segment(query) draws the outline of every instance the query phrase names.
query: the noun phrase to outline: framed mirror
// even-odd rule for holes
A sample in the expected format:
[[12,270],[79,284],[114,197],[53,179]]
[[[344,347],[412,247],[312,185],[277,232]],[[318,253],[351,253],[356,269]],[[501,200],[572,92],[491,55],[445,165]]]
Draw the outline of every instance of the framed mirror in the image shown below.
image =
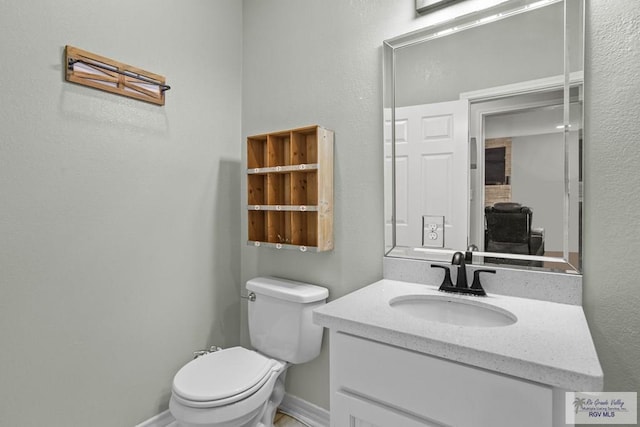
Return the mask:
[[385,256],[448,261],[454,251],[467,251],[476,263],[580,273],[582,268],[582,217],[584,53],[584,0],[510,0],[421,30],[396,37],[383,43],[384,56],[383,91],[385,195]]

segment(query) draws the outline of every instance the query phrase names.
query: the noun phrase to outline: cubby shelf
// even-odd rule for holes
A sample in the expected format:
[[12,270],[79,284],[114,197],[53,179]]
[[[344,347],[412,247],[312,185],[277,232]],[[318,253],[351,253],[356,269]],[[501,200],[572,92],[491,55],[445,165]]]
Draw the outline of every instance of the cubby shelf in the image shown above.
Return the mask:
[[255,246],[299,250],[305,252],[321,252],[333,249],[333,131],[317,126],[300,128],[247,137],[247,199],[248,221],[248,244]]
[[318,169],[318,164],[316,163],[314,164],[306,164],[283,166],[266,167],[260,168],[248,169],[247,172],[249,174],[256,174],[279,173],[285,173],[298,171],[312,171]]
[[294,206],[290,205],[249,205],[247,210],[260,211],[258,210],[285,211],[298,211],[302,212],[307,211],[317,211],[319,206],[313,205],[298,205]]

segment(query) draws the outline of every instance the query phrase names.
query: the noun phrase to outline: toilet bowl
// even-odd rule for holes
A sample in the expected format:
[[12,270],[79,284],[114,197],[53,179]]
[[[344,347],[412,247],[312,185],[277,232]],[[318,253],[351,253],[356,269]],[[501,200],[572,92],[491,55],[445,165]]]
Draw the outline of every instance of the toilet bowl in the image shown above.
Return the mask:
[[205,355],[186,364],[175,376],[170,403],[170,410],[181,427],[224,426],[255,426],[264,415],[271,419],[284,394],[284,380],[287,364],[277,360],[268,358],[256,352],[239,347],[234,347]]
[[247,289],[255,295],[249,303],[249,328],[252,345],[256,350],[234,347],[207,354],[191,361],[181,368],[174,378],[169,408],[179,427],[272,427],[274,414],[285,395],[284,382],[287,370],[291,363],[302,363],[314,359],[319,354],[323,328],[311,323],[311,311],[325,302],[328,295],[327,289],[313,285],[274,278],[256,278],[247,282]]

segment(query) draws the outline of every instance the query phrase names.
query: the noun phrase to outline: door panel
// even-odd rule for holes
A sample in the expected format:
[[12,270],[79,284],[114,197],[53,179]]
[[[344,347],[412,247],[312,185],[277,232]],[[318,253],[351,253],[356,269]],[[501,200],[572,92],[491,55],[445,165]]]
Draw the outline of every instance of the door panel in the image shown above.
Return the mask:
[[[396,242],[397,246],[422,247],[422,215],[443,216],[445,225],[444,230],[444,248],[463,249],[467,247],[468,223],[468,186],[469,182],[468,133],[468,111],[469,105],[467,99],[447,102],[396,108],[396,140],[395,149],[396,183]],[[385,144],[385,160],[390,163],[391,159],[390,139]],[[389,128],[390,118],[385,124]],[[391,227],[391,223],[387,223],[387,228]]]

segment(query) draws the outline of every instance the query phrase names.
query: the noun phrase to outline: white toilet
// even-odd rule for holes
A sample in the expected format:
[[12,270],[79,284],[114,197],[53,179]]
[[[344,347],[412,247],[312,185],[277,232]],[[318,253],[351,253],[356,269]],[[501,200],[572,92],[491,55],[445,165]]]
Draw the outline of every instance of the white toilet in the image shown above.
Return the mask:
[[248,315],[251,344],[257,351],[234,347],[207,354],[191,361],[181,368],[174,377],[169,408],[179,427],[269,427],[273,426],[273,417],[284,395],[284,381],[287,368],[291,364],[305,363],[317,357],[320,351],[323,328],[312,323],[312,310],[326,302],[329,290],[318,286],[276,278],[261,278],[250,279],[245,286],[249,292]]

